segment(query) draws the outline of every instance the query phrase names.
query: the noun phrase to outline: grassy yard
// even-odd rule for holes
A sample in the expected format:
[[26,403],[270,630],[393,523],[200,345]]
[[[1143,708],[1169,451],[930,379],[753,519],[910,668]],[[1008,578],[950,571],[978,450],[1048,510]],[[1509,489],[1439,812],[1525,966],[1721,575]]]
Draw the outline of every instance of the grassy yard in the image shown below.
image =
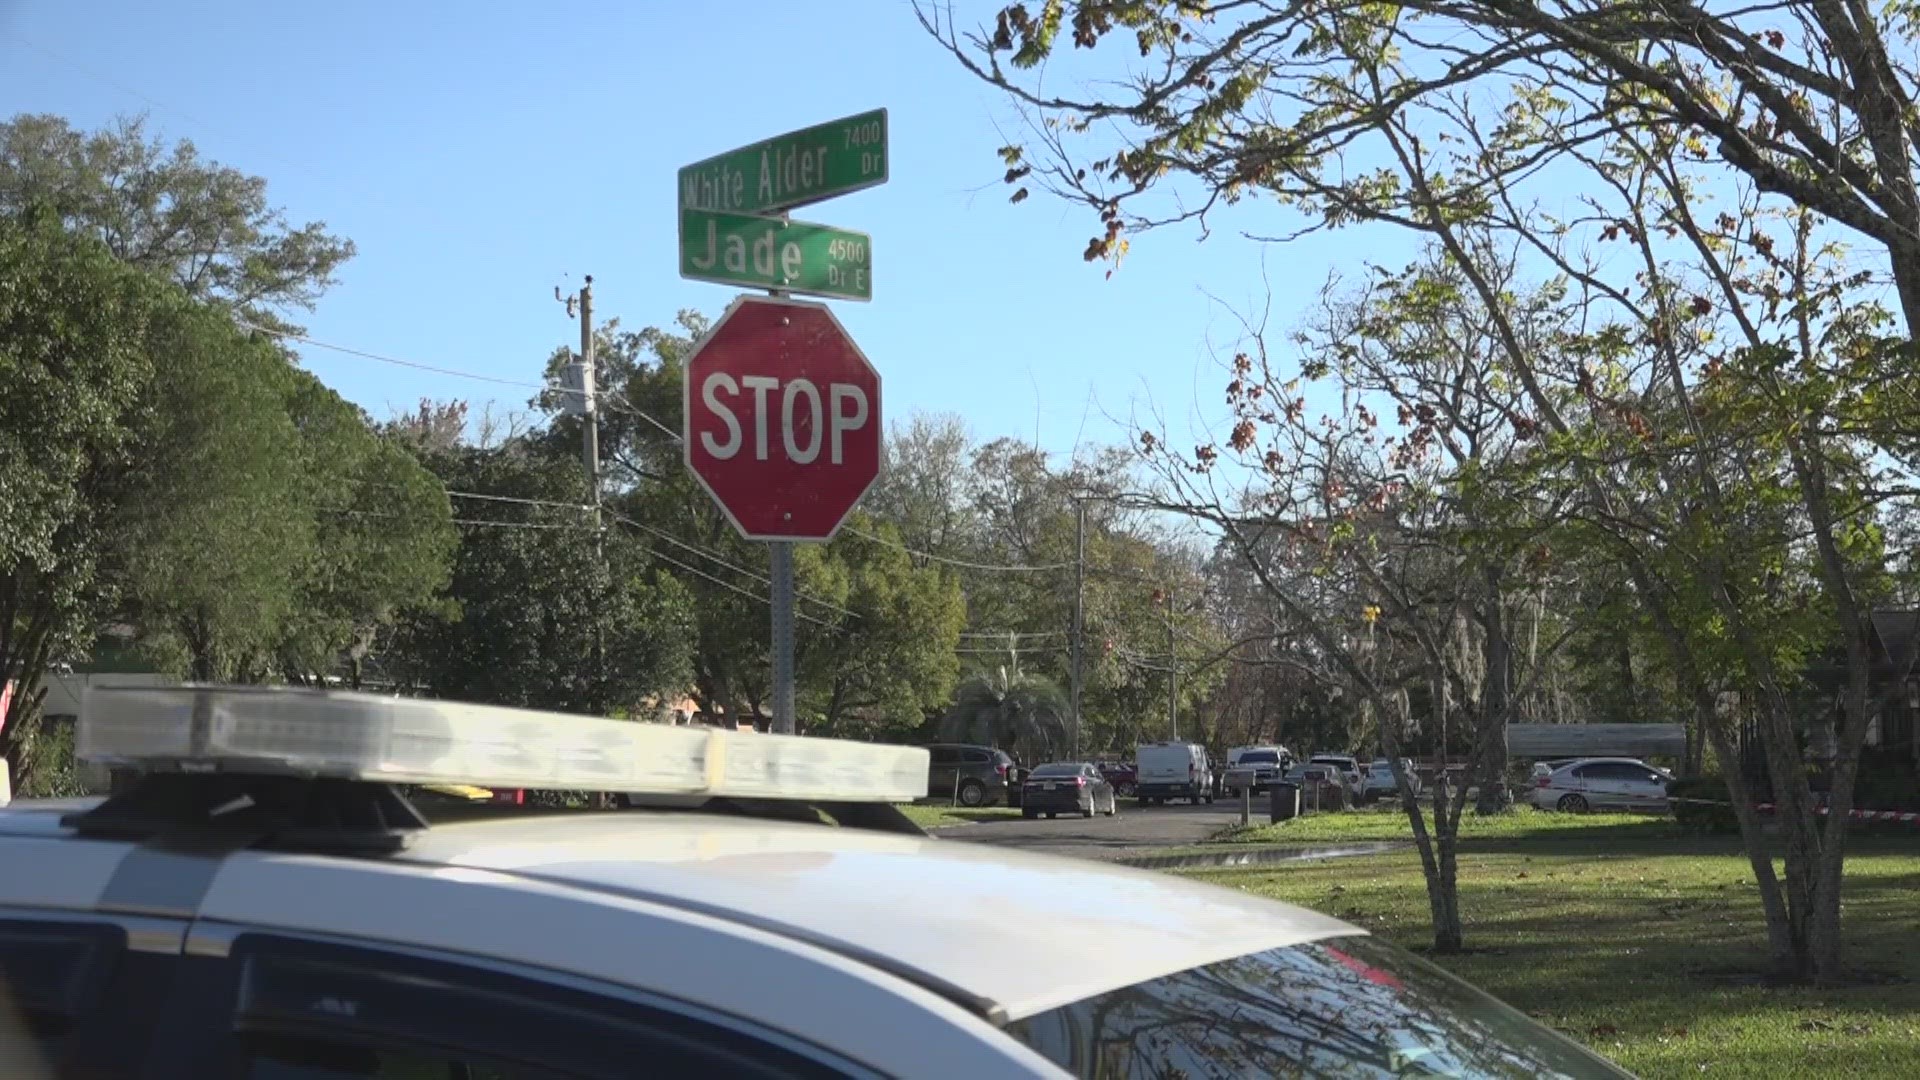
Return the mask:
[[964,824],[972,822],[996,820],[1018,816],[1020,812],[1017,808],[1001,807],[965,808],[938,804],[912,804],[901,806],[902,811],[917,824],[924,828],[937,828]]
[[[1510,812],[1482,817],[1468,809],[1461,815],[1460,832],[1462,839],[1574,837],[1584,835],[1603,835],[1613,839],[1678,837],[1680,831],[1670,818],[1620,814],[1566,814],[1544,811],[1521,805]],[[1215,843],[1287,843],[1316,844],[1412,840],[1412,833],[1405,814],[1398,805],[1371,807],[1355,811],[1312,814],[1281,823],[1258,824],[1242,829],[1236,826],[1215,838]]]
[[[1648,1077],[1920,1077],[1920,840],[1860,839],[1850,846],[1845,914],[1849,947],[1860,977],[1855,985],[1833,990],[1767,987],[1754,977],[1764,962],[1762,917],[1748,864],[1731,838],[1685,838],[1660,819],[1521,812],[1487,821],[1464,816],[1460,879],[1470,954],[1434,959],[1471,981]],[[1416,855],[1410,852],[1273,868],[1200,872],[1196,876],[1327,911],[1416,950],[1431,943],[1425,892]],[[1237,833],[1231,839],[1314,843],[1405,838],[1407,826],[1399,814],[1335,814]]]

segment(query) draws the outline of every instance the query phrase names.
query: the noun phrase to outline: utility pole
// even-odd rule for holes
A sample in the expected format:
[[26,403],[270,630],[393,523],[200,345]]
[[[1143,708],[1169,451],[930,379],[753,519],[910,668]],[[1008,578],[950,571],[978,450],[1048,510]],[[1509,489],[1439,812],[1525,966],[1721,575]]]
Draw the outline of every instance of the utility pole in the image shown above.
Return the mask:
[[570,317],[577,315],[580,323],[580,344],[575,377],[569,379],[569,388],[578,390],[581,399],[566,410],[581,415],[583,431],[582,459],[589,491],[589,499],[596,536],[600,525],[600,487],[597,418],[597,405],[591,288],[593,277],[586,274],[584,286],[574,295],[562,297],[559,288],[555,286],[555,298],[564,302]]
[[[588,500],[597,566],[605,568],[605,558],[602,528],[597,422],[597,382],[595,369],[591,286],[593,279],[589,273],[577,294],[561,298],[559,287],[555,287],[555,299],[563,299],[570,317],[578,314],[580,326],[580,349],[575,367],[577,376],[568,380],[569,387],[579,390],[578,414],[582,421],[583,436],[582,457],[588,490]],[[596,599],[594,603],[594,643],[591,675],[597,686],[605,676],[605,647],[600,605]]]
[[1178,685],[1178,669],[1174,622],[1173,588],[1170,584],[1165,591],[1167,623],[1169,696],[1168,700],[1169,720],[1172,740],[1178,741],[1177,703]]
[[1070,704],[1073,726],[1072,730],[1073,758],[1079,760],[1081,753],[1084,635],[1084,588],[1086,553],[1086,500],[1084,496],[1076,496],[1076,537],[1075,590],[1072,620],[1070,692]]

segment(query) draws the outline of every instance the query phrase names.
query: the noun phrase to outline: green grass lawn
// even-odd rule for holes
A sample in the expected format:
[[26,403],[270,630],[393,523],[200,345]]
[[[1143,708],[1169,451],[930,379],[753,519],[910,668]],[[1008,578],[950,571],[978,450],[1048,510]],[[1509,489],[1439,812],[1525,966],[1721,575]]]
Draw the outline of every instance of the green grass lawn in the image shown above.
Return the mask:
[[[1459,884],[1470,953],[1435,961],[1646,1077],[1920,1077],[1920,840],[1859,839],[1850,845],[1845,914],[1849,955],[1860,976],[1856,985],[1832,990],[1762,986],[1764,929],[1749,866],[1733,838],[1685,838],[1662,819],[1544,814],[1528,810],[1487,821],[1464,815]],[[1417,854],[1408,852],[1282,867],[1196,872],[1195,876],[1326,911],[1416,950],[1431,944],[1430,925]],[[1403,838],[1407,824],[1398,816],[1357,812],[1250,830],[1234,839],[1325,842]]]
[[[1460,835],[1464,838],[1520,837],[1543,838],[1559,836],[1604,835],[1612,839],[1676,837],[1681,834],[1671,818],[1622,814],[1563,814],[1521,805],[1506,813],[1484,816],[1476,815],[1470,807],[1460,817]],[[1375,806],[1364,809],[1314,814],[1279,823],[1261,823],[1242,829],[1236,826],[1214,838],[1216,843],[1289,843],[1316,844],[1413,840],[1412,830],[1400,806]]]
[[901,806],[902,811],[912,820],[923,828],[937,828],[1019,816],[1019,808],[1001,807],[966,808],[937,804],[911,804]]

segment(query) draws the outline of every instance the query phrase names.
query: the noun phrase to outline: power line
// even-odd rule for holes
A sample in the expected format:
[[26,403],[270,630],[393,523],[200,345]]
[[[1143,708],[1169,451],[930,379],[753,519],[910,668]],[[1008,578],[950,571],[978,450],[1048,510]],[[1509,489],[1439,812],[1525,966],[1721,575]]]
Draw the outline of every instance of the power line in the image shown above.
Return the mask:
[[[759,603],[771,605],[771,598],[760,595],[665,554],[655,548],[650,551],[654,557],[701,577],[713,583]],[[846,629],[803,612],[795,612],[798,618],[838,633],[849,633]]]
[[1017,631],[989,631],[963,632],[957,636],[964,639],[979,639],[1002,640],[1011,638],[1050,637],[1069,636],[1069,632],[1057,630],[1031,632]]
[[[772,586],[771,578],[756,571],[733,563],[711,551],[681,540],[665,530],[645,524],[608,509],[608,515],[620,522],[643,531],[661,540],[767,585]],[[850,618],[860,618],[858,613],[823,599],[795,592],[799,599]]]
[[891,540],[847,524],[844,530],[885,546],[891,546],[915,557],[960,568],[991,572],[1048,572],[1071,568],[1074,564],[1069,562],[1035,565],[987,564],[953,558],[915,549],[901,542]]
[[402,367],[492,384],[540,390],[551,389],[547,385],[502,378],[378,354],[358,349],[325,342],[288,331],[262,326],[237,317],[235,323],[243,328],[317,348]]
[[[394,357],[321,341],[288,331],[262,326],[243,319],[235,319],[238,325],[257,332],[326,350],[407,368],[498,385],[545,391],[580,394],[547,384],[508,379]],[[987,572],[1051,572],[1070,568],[1075,564],[1070,561],[1036,565],[982,563],[936,554],[848,525],[845,530],[870,541],[897,549],[917,558],[958,568]],[[685,442],[683,435],[657,418],[617,397],[595,398],[596,403],[643,420],[663,433],[676,444]]]
[[[725,568],[747,576],[763,584],[771,585],[771,578],[751,569],[731,562],[717,553],[682,540],[663,529],[643,523],[613,510],[602,508],[607,515],[624,524],[640,530],[690,553],[707,559]],[[449,489],[445,492],[449,497],[491,501],[520,505],[589,511],[593,508],[586,504],[522,497],[453,490]],[[860,618],[858,613],[823,599],[800,594],[800,599],[850,618]]]
[[[530,529],[569,529],[580,527],[561,523],[515,522],[460,518],[449,518],[450,523],[463,526]],[[346,509],[321,510],[321,512],[342,516],[368,518],[393,519],[408,519],[406,515]]]
[[[1024,655],[1047,654],[1055,654],[1068,651],[1068,647],[1063,645],[1055,645],[1019,650]],[[1005,650],[968,648],[961,647],[954,650],[957,655],[981,655],[1000,656],[1005,655]]]

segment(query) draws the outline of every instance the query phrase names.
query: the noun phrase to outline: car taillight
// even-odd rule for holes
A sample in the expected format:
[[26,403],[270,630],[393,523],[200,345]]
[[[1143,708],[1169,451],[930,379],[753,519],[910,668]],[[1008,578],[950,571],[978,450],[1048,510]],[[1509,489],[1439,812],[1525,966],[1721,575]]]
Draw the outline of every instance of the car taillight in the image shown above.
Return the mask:
[[1545,788],[1550,786],[1551,782],[1551,777],[1546,775],[1535,777],[1535,786],[1538,788]]
[[1004,778],[1008,772],[1008,766],[1005,762],[996,764],[996,770],[997,774]]
[[1087,783],[1087,778],[1075,776],[1074,781],[1076,787],[1084,787]]

